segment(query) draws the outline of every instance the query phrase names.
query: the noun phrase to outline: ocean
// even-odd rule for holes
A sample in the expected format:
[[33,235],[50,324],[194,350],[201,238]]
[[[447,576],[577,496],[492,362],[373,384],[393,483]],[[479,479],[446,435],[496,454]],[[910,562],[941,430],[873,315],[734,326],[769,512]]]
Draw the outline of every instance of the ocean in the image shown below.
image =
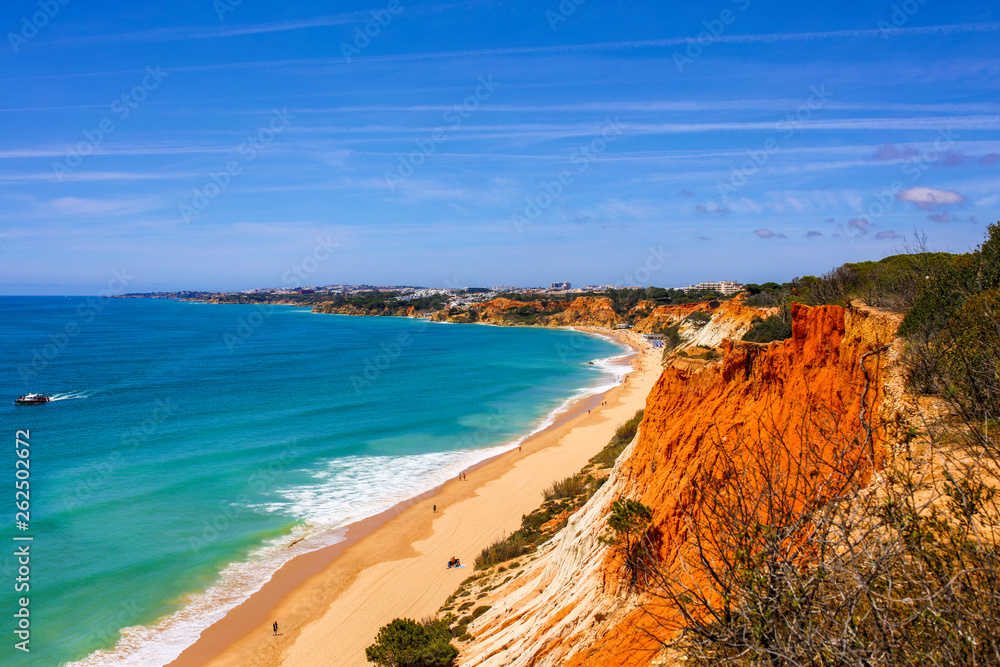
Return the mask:
[[[622,347],[609,340],[573,331],[444,324],[412,319],[324,315],[289,306],[215,305],[193,302],[72,297],[0,297],[1,419],[6,431],[0,487],[7,488],[8,518],[0,536],[6,543],[0,565],[5,642],[0,643],[0,664],[162,666],[177,656],[203,630],[258,588],[290,557],[340,541],[347,525],[435,487],[475,463],[517,446],[523,438],[551,423],[572,398],[607,390],[625,370]],[[15,525],[15,431],[28,430],[30,517],[23,531]],[[14,648],[21,597],[28,597],[30,654]],[[15,406],[12,399],[27,392],[45,392],[57,400],[40,406]],[[26,575],[14,552],[27,544],[30,556]],[[13,590],[19,576],[31,591]]]

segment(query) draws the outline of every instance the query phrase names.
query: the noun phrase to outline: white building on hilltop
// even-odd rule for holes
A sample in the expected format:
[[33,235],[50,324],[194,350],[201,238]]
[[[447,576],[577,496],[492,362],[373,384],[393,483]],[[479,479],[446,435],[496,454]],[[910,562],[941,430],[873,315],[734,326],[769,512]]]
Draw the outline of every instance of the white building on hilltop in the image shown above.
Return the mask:
[[725,296],[729,296],[738,292],[744,288],[743,284],[733,281],[714,281],[710,282],[703,282],[696,285],[680,288],[681,290],[690,291],[700,290],[705,291],[711,290],[719,293]]

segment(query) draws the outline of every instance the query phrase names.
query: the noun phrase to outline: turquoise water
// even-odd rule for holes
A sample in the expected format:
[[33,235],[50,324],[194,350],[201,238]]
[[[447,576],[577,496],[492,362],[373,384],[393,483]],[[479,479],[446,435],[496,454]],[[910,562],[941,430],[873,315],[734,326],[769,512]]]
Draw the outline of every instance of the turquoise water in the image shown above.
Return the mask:
[[[619,368],[610,359],[623,350],[609,341],[570,331],[433,324],[418,320],[321,315],[293,307],[225,306],[158,300],[89,299],[80,297],[0,297],[1,378],[0,415],[10,447],[5,447],[0,487],[8,489],[8,519],[0,534],[6,545],[0,565],[4,627],[0,664],[162,665],[172,659],[208,625],[262,584],[288,557],[338,541],[345,525],[425,491],[546,424],[569,397],[608,386]],[[31,520],[27,532],[14,528],[14,431],[30,428]],[[16,535],[31,536],[30,593],[14,593]],[[31,654],[15,650],[13,633],[18,596],[30,597]],[[32,390],[52,394],[59,400],[40,406],[13,406],[12,398]]]

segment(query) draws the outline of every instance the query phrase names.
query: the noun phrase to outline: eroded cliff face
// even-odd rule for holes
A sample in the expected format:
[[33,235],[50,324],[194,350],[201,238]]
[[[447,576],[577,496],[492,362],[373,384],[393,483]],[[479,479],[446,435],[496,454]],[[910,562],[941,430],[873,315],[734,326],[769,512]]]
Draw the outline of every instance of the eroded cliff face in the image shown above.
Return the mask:
[[[570,302],[517,301],[504,298],[495,299],[457,312],[445,310],[439,311],[431,316],[432,320],[455,322],[479,322],[500,325],[581,326],[611,328],[619,324],[630,323],[633,329],[642,333],[661,332],[664,327],[677,324],[686,345],[718,346],[724,338],[740,338],[750,328],[755,317],[765,318],[778,310],[744,306],[742,294],[733,299],[726,301],[709,301],[673,306],[658,306],[652,301],[641,301],[626,313],[616,313],[611,299],[600,297],[579,297]],[[689,317],[696,312],[704,312],[712,318],[707,324],[693,320]]]
[[[413,306],[397,310],[391,310],[385,307],[367,308],[361,308],[353,305],[343,306],[334,306],[328,303],[318,306],[312,307],[312,312],[356,316],[386,316],[409,317],[417,317],[420,315]],[[288,305],[300,305],[302,304],[291,303]]]
[[[660,306],[653,309],[646,315],[635,320],[634,329],[642,333],[662,331],[664,327],[677,324],[684,342],[680,347],[718,347],[725,339],[740,340],[752,326],[756,319],[764,319],[779,312],[779,308],[761,308],[744,305],[744,295],[738,295],[732,299],[724,302],[712,301],[674,306]],[[702,323],[692,319],[692,314],[702,311],[712,318],[706,323]]]
[[[716,467],[720,457],[739,451],[772,451],[778,459],[797,456],[805,441],[860,464],[863,479],[879,467],[900,423],[901,389],[892,345],[899,317],[861,307],[804,307],[793,306],[793,338],[767,345],[722,341],[723,359],[693,371],[668,367],[650,392],[639,434],[619,460],[607,484],[571,520],[564,530],[540,550],[518,577],[498,588],[483,603],[492,607],[469,628],[476,640],[462,650],[461,666],[515,667],[553,665],[624,667],[663,663],[656,637],[663,637],[663,630],[648,612],[658,601],[624,589],[617,559],[598,538],[604,534],[611,501],[624,497],[638,499],[652,509],[661,567],[676,572],[689,545],[688,522],[699,520],[701,498],[697,483]],[[772,435],[774,426],[785,425],[779,444]],[[654,609],[659,618],[669,617],[671,609]],[[862,408],[872,436],[861,421]]]

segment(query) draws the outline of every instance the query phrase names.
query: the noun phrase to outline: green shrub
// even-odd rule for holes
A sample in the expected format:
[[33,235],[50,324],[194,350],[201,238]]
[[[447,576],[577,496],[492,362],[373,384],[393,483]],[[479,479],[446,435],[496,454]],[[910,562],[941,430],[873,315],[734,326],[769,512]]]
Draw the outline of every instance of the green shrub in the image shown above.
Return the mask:
[[684,341],[679,332],[680,326],[680,322],[669,325],[660,324],[653,329],[652,333],[660,334],[664,336],[665,348],[672,349],[680,345]]
[[611,512],[607,519],[608,533],[598,539],[619,552],[631,587],[642,583],[643,575],[648,572],[648,567],[653,557],[653,553],[648,536],[652,520],[652,510],[638,500],[622,498],[613,502]]
[[773,315],[765,319],[755,318],[751,328],[742,338],[743,341],[759,343],[768,343],[773,341],[784,340],[792,336],[792,327],[790,322],[786,322],[779,316]]
[[506,538],[497,540],[489,546],[485,547],[475,561],[474,566],[476,570],[485,569],[494,565],[528,553],[533,545],[519,530]]
[[547,501],[573,497],[584,493],[588,490],[589,486],[587,478],[583,474],[578,474],[554,483],[544,491],[544,497]]
[[607,446],[600,452],[589,460],[590,462],[597,465],[602,469],[607,469],[613,467],[617,459],[627,446],[629,442],[621,442],[615,441],[614,443]]
[[713,317],[708,312],[702,311],[695,311],[686,317],[686,320],[693,325],[699,327],[705,326]]
[[607,446],[600,452],[590,459],[590,463],[598,465],[602,469],[611,468],[625,448],[634,437],[643,418],[643,410],[639,409],[632,418],[617,427],[615,434]]
[[432,621],[422,624],[410,619],[396,619],[380,629],[374,643],[366,648],[365,653],[368,660],[382,667],[447,667],[453,664],[459,652],[450,642],[451,632],[445,621]]
[[612,441],[617,440],[621,442],[630,442],[635,435],[639,425],[643,419],[644,411],[640,409],[628,420],[617,427]]

